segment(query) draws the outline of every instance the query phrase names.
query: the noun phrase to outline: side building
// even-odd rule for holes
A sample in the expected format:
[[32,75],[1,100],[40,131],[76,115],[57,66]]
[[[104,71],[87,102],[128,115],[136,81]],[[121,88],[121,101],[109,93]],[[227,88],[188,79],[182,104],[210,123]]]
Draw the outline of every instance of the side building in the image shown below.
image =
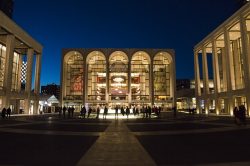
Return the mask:
[[[0,109],[11,107],[13,113],[20,113],[20,112],[32,114],[37,113],[39,105],[40,79],[41,63],[42,47],[43,46],[36,41],[26,32],[1,11],[0,12]],[[27,61],[27,70],[24,71],[27,73],[22,72],[23,65],[23,61]],[[22,80],[23,74],[25,74],[25,79],[24,89],[20,87],[22,87]],[[34,85],[34,90],[32,90],[32,85]],[[35,64],[35,67],[32,65]]]
[[99,49],[64,49],[62,54],[61,85],[61,102],[62,106],[75,106],[78,111],[82,105],[93,106],[103,106],[105,105],[113,109],[116,105],[121,106],[143,106],[150,105],[161,106],[166,110],[173,107],[175,103],[175,52],[171,49],[123,49],[101,48]]
[[[244,105],[247,109],[247,113],[249,116],[250,104],[250,4],[248,1],[244,6],[229,18],[194,47],[194,57],[195,79],[196,85],[201,85],[200,83],[203,79],[204,87],[196,86],[197,111],[201,113],[209,114],[211,109],[215,107],[215,112],[212,114],[220,114],[233,115],[233,108],[237,106]],[[214,84],[214,88],[213,90],[209,88],[209,80],[212,79]]]

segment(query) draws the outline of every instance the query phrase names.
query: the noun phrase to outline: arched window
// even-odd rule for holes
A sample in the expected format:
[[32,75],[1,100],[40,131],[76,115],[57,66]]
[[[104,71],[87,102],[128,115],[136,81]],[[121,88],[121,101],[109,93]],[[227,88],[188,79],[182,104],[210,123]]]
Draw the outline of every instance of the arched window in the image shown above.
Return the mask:
[[171,97],[170,90],[171,88],[170,83],[171,79],[170,74],[171,76],[170,70],[170,66],[172,62],[172,58],[171,57],[168,53],[164,52],[160,52],[154,57],[153,66],[154,87],[154,101],[157,102],[165,102]]
[[148,54],[142,51],[138,51],[140,52],[137,52],[133,55],[131,63],[131,92],[132,102],[149,102],[150,98],[149,99],[150,90],[149,86],[150,72],[150,58]]
[[123,52],[119,51],[115,51],[117,52],[112,53],[109,59],[109,86],[110,84],[109,90],[110,94],[109,99],[112,101],[116,100],[117,101],[127,101],[128,99],[128,95],[127,97],[128,91],[128,59],[127,55]]
[[88,75],[88,79],[87,96],[88,94],[87,100],[91,102],[92,101],[105,101],[106,89],[107,88],[106,81],[106,62],[104,54],[98,51],[94,51],[89,54],[87,58],[87,65]]
[[66,84],[65,83],[66,89],[66,96],[65,96],[67,100],[82,100],[83,98],[83,82],[83,76],[84,70],[83,61],[83,57],[80,53],[76,52],[70,52],[65,56],[65,60],[64,62],[66,73],[65,71],[65,76],[64,76]]

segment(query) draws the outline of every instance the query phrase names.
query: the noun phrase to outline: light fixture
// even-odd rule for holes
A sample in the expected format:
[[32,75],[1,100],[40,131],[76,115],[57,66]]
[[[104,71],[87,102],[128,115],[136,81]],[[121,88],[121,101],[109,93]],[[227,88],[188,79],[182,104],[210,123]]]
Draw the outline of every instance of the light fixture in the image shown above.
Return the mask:
[[125,80],[121,77],[117,77],[112,80],[119,83],[120,83],[124,81]]

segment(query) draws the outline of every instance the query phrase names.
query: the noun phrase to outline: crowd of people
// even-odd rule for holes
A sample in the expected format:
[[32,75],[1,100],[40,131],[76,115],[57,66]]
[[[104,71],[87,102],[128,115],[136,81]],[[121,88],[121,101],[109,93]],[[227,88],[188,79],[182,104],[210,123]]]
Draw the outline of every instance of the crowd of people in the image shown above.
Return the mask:
[[[151,118],[152,114],[153,114],[159,118],[162,110],[162,108],[158,106],[153,106],[152,108],[149,106],[140,106],[142,107],[136,106],[132,106],[131,108],[127,106],[119,106],[117,105],[113,108],[111,109],[115,110],[115,118],[118,119],[119,112],[122,116],[127,116],[128,119],[129,117],[129,115],[132,114],[135,116],[142,116],[142,118]],[[95,118],[98,119],[100,118],[100,110],[103,109],[103,114],[102,118],[105,119],[106,119],[109,112],[110,107],[109,109],[107,106],[102,107],[100,106],[95,106],[97,107],[90,106],[87,108],[84,106],[83,105],[80,109],[80,118],[84,118],[82,119],[89,118],[93,113],[97,113],[96,114]],[[74,115],[75,108],[76,107],[72,106],[67,107],[65,106],[60,109],[59,114],[60,117],[63,116],[63,118],[67,118],[65,117],[72,118]]]

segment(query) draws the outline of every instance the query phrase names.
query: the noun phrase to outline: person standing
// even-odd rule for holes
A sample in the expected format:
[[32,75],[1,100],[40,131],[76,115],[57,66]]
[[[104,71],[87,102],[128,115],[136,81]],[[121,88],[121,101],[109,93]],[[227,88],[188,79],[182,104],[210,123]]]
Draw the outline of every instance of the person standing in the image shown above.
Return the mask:
[[73,105],[72,107],[71,113],[72,115],[72,119],[74,117],[74,113],[75,109]]
[[121,113],[123,117],[125,113],[123,106],[121,108]]
[[10,118],[11,113],[11,109],[12,108],[8,107],[7,112],[7,118]]
[[92,111],[92,108],[90,106],[88,110],[88,114],[87,118],[89,118]]
[[238,121],[239,121],[238,117],[239,111],[237,107],[235,107],[233,111],[234,119],[235,124],[239,125],[237,124],[239,124]]
[[115,111],[115,120],[117,118],[118,120],[118,106],[116,106]]
[[99,119],[100,109],[98,105],[97,110],[96,120],[97,119]]
[[63,109],[63,116],[65,119],[65,116],[67,108],[64,106]]
[[107,113],[108,115],[108,110],[107,106],[105,106],[103,115],[103,119],[106,119]]
[[129,107],[127,105],[126,111],[127,119],[128,119],[130,112]]
[[2,111],[1,115],[3,119],[5,118],[6,114],[6,110],[5,106],[2,110]]

